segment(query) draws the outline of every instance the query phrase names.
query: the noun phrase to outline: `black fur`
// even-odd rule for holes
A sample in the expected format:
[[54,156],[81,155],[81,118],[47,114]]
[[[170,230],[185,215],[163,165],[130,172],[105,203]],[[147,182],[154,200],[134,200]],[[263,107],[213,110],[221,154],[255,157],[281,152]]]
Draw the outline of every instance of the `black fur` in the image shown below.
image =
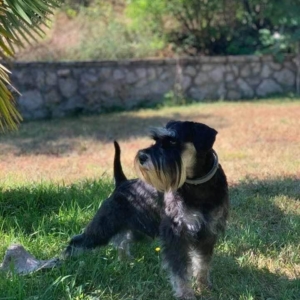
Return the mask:
[[127,179],[123,171],[120,159],[121,152],[119,144],[115,141],[114,142],[115,151],[114,164],[114,174],[115,186],[117,187],[123,182],[127,181]]
[[[127,180],[122,170],[119,144],[115,142],[114,176],[116,187],[112,195],[104,201],[93,219],[82,234],[72,238],[66,250],[66,254],[70,255],[78,249],[86,249],[105,245],[116,236],[124,237],[128,232],[133,236],[138,232],[153,238],[159,236],[162,244],[164,264],[170,274],[176,296],[183,299],[194,299],[194,295],[189,285],[190,277],[192,270],[199,286],[210,284],[208,276],[209,265],[218,234],[225,230],[229,204],[226,177],[220,165],[213,178],[202,184],[196,185],[185,183],[176,190],[160,192],[140,179]],[[171,173],[182,171],[174,166],[181,166],[181,157],[187,143],[192,143],[196,149],[195,162],[193,166],[193,177],[197,178],[203,176],[209,172],[214,162],[212,148],[217,132],[213,129],[203,124],[190,122],[170,121],[164,129],[152,130],[151,134],[156,143],[150,147],[139,151],[137,157],[141,165],[150,161],[158,172],[162,170],[172,178]],[[174,181],[178,177],[174,176]]]

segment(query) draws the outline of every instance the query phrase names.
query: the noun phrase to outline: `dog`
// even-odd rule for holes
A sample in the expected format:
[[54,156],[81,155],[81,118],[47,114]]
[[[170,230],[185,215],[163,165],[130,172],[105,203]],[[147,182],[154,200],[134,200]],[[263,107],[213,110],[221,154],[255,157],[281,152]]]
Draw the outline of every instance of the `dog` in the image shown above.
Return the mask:
[[107,245],[111,240],[117,245],[120,257],[130,256],[130,244],[144,235],[152,238],[159,237],[162,245],[163,266],[168,270],[175,297],[182,299],[196,299],[190,280],[194,277],[197,288],[211,287],[211,282],[209,276],[209,270],[215,244],[220,233],[224,232],[227,220],[229,207],[228,186],[225,174],[218,160],[218,156],[212,148],[217,134],[216,130],[204,124],[186,121],[169,121],[165,127],[151,129],[150,134],[154,144],[137,152],[134,163],[139,179],[128,180],[123,172],[120,160],[120,148],[118,142],[114,142],[115,149],[114,168],[115,189],[111,196],[103,202],[93,219],[87,226],[83,233],[72,238],[65,252],[67,256],[73,255],[83,250]]

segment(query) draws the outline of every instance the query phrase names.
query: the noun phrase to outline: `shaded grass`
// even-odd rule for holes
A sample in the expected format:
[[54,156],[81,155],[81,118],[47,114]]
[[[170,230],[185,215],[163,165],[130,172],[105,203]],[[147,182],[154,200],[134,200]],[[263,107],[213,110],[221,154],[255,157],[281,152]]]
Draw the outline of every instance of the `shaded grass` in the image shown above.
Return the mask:
[[[212,276],[214,283],[214,291],[204,293],[205,299],[299,299],[300,287],[300,261],[299,257],[300,223],[300,211],[299,182],[297,178],[271,178],[267,180],[248,179],[231,187],[230,192],[232,205],[230,222],[226,234],[219,242],[213,262]],[[161,268],[161,257],[154,249],[160,244],[157,240],[149,244],[140,244],[133,247],[134,260],[130,262],[118,262],[115,249],[109,246],[67,261],[59,268],[26,276],[11,276],[0,274],[0,299],[172,299],[172,293],[165,273]],[[7,246],[13,242],[20,242],[38,258],[43,259],[58,255],[64,248],[71,236],[80,232],[91,218],[102,200],[106,198],[112,190],[113,184],[106,178],[96,181],[88,181],[67,186],[60,186],[42,183],[24,187],[6,189],[2,186],[0,205],[0,237],[1,241],[0,252],[1,258]]]

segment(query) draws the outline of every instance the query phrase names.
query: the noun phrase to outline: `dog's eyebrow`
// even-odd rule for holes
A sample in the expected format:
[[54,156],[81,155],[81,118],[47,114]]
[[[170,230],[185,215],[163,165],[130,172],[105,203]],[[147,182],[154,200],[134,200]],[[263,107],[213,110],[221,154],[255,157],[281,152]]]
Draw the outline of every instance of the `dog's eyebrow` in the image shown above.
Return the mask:
[[150,137],[154,139],[158,139],[167,137],[176,138],[176,136],[175,131],[167,129],[168,128],[162,127],[152,127],[154,128],[150,128]]

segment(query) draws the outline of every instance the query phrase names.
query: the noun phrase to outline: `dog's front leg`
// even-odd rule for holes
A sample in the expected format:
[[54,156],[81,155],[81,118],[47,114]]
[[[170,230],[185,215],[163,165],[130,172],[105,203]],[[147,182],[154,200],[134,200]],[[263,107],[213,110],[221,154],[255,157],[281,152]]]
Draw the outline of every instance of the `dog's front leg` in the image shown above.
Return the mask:
[[171,218],[165,217],[162,221],[160,231],[160,235],[162,243],[163,253],[163,265],[168,271],[170,276],[170,280],[176,297],[180,299],[196,299],[193,290],[191,286],[191,276],[190,272],[191,268],[191,261],[189,253],[189,245],[187,241],[183,235],[179,224],[176,224]]

